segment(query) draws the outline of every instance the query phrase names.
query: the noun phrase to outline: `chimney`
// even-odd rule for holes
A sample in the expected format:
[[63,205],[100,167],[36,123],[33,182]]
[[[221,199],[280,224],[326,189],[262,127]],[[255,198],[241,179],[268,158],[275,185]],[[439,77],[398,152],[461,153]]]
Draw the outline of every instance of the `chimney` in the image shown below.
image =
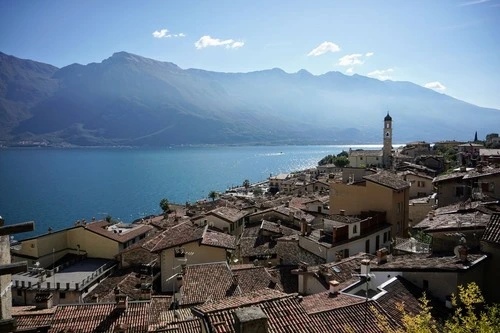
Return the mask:
[[268,318],[261,308],[257,306],[249,306],[251,307],[238,308],[233,312],[235,323],[236,333],[268,333]]
[[302,220],[301,223],[301,235],[304,236],[306,235],[307,231],[307,222],[304,220]]
[[53,304],[53,300],[52,299],[53,297],[51,293],[37,293],[35,296],[35,301],[36,309],[48,309],[52,308]]
[[332,296],[337,295],[339,292],[340,287],[340,283],[338,281],[334,280],[330,281],[329,282],[329,295]]
[[345,210],[343,209],[341,209],[339,213],[341,216],[345,216]]
[[307,233],[308,237],[310,235],[312,231],[312,227],[311,223],[307,223]]
[[361,261],[361,270],[360,274],[365,276],[369,274],[370,274],[370,260],[368,259],[364,259],[362,260]]
[[387,262],[387,256],[389,252],[386,248],[382,248],[378,250],[377,250],[376,254],[377,260],[377,264],[379,265],[383,264]]
[[128,296],[127,296],[123,294],[117,294],[116,296],[115,294],[116,308],[116,309],[125,310],[127,309],[128,305]]

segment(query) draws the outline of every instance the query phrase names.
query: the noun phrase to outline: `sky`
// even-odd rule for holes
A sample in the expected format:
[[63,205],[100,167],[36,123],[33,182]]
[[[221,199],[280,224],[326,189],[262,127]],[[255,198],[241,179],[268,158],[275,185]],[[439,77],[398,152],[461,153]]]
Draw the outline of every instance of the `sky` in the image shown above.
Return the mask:
[[413,0],[381,1],[333,0],[295,1],[291,0],[167,1],[90,0],[35,1],[0,0],[0,51],[21,58],[34,60],[62,67],[75,63],[85,64],[102,61],[120,50],[158,60],[172,62],[183,68],[195,68],[225,72],[247,72],[279,67],[290,74],[304,69],[316,75],[336,70],[347,75],[357,74],[384,80],[409,81],[476,105],[500,109],[500,0]]

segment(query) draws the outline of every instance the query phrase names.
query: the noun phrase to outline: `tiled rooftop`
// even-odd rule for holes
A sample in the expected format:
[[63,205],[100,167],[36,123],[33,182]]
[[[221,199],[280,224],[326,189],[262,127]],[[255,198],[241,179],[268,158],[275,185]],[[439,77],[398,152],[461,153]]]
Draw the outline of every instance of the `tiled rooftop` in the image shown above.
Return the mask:
[[17,331],[33,331],[37,329],[42,329],[50,326],[53,318],[53,313],[49,313],[45,314],[33,314],[27,315],[29,314],[16,315],[12,317],[16,319]]
[[245,228],[245,229],[239,241],[239,249],[241,257],[260,256],[266,256],[276,254],[276,241],[272,240],[271,237],[259,235],[260,226],[255,227]]
[[246,215],[247,215],[247,212],[235,208],[229,207],[219,207],[209,212],[208,214],[212,214],[229,221],[234,223],[235,222],[236,222],[242,218]]
[[391,319],[380,305],[370,300],[367,304],[364,302],[343,307],[339,307],[331,310],[312,314],[311,317],[318,326],[318,332],[352,332],[375,333],[381,333],[389,331],[380,326],[381,323],[378,316],[381,315],[387,319],[388,326],[392,329],[399,328],[395,321]]
[[478,254],[468,254],[468,262],[461,262],[456,256],[447,256],[445,257],[426,254],[412,254],[410,255],[406,255],[394,256],[391,261],[379,265],[373,264],[371,270],[376,271],[430,271],[434,272],[443,271],[449,272],[466,270],[474,266],[482,261],[486,258],[486,255]]
[[496,175],[500,175],[500,168],[486,168],[481,171],[479,171],[476,169],[473,170],[466,173],[468,174],[464,175],[463,179],[471,179]]
[[126,242],[133,239],[138,236],[146,233],[152,230],[154,228],[148,225],[136,224],[127,225],[129,226],[126,228],[118,228],[123,231],[121,233],[108,230],[108,228],[113,226],[113,224],[109,222],[105,221],[96,221],[84,225],[84,228],[100,235],[122,243]]
[[208,322],[213,331],[223,333],[236,332],[235,325],[234,312],[237,307],[252,306],[258,306],[268,318],[268,322],[269,332],[274,332],[278,333],[285,332],[289,333],[294,332],[320,332],[313,327],[314,323],[301,306],[298,299],[295,295],[278,294],[272,295],[257,295],[252,296],[246,295],[225,300],[229,306],[214,310],[205,305],[195,309],[195,311],[205,314]]
[[306,296],[303,299],[302,305],[308,314],[326,311],[331,310],[337,308],[360,303],[365,302],[365,298],[360,297],[345,293],[338,293],[332,296],[329,291],[323,292]]
[[466,172],[454,172],[452,173],[441,175],[438,176],[433,179],[433,183],[437,183],[440,182],[454,179],[463,178],[464,175],[466,175]]
[[128,333],[143,332],[147,332],[149,324],[149,316],[150,302],[129,302],[128,307],[126,311],[118,309],[114,303],[98,303],[71,305],[59,305],[54,315],[49,333],[57,333],[62,332],[66,329],[81,333],[93,333],[91,332],[102,333],[107,332],[112,333],[117,325],[121,324],[126,325]]
[[479,214],[475,212],[471,212],[467,213],[459,213],[439,214],[432,217],[427,217],[415,226],[413,228],[422,229],[428,232],[439,231],[455,229],[474,229],[476,228],[481,230],[485,228],[491,216],[484,214]]
[[267,288],[280,290],[283,291],[283,287],[281,285],[281,281],[276,277],[271,275],[265,267],[261,266],[256,266],[252,265],[249,267],[231,267],[231,271],[238,276],[238,284],[242,293],[242,294],[250,292]]
[[118,270],[105,279],[87,294],[84,299],[84,302],[95,302],[95,296],[97,296],[99,302],[114,302],[115,298],[114,289],[119,286],[121,293],[129,297],[129,300],[139,300],[141,296],[141,284],[152,284],[152,279],[150,275],[144,275],[137,271],[132,269],[127,269],[123,270]]
[[207,228],[203,234],[201,244],[229,249],[236,249],[236,237],[232,235],[227,234],[211,230]]
[[492,214],[484,232],[482,238],[482,240],[488,242],[498,244],[500,244],[500,213],[495,213],[497,214]]
[[143,245],[149,247],[149,245],[153,245],[151,251],[156,252],[202,239],[205,227],[199,227],[195,225],[189,221],[179,224],[167,229],[157,236],[147,242],[148,245]]
[[349,153],[349,157],[353,157],[360,156],[362,157],[367,156],[375,156],[382,157],[383,155],[383,154],[382,150],[364,150],[361,149],[357,150],[351,150]]
[[219,262],[217,263],[212,263],[192,265],[187,266],[183,275],[182,298],[180,303],[183,305],[191,305],[203,303],[209,300],[215,301],[227,297],[241,295],[241,290],[238,284],[233,283],[233,274],[226,262]]
[[375,174],[369,175],[362,177],[367,180],[390,188],[396,190],[400,190],[410,187],[409,182],[406,181],[399,176],[393,173],[386,171],[382,171]]

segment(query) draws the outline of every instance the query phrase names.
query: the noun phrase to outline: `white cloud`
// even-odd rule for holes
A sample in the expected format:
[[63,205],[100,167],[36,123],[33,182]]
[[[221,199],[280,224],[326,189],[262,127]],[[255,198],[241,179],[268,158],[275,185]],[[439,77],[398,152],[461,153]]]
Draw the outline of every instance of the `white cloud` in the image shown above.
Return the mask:
[[444,85],[437,81],[433,81],[435,82],[429,82],[424,85],[425,89],[426,88],[432,89],[437,91],[441,91],[441,92],[446,90],[446,87]]
[[394,70],[391,68],[387,68],[389,69],[381,70],[376,70],[369,73],[367,75],[371,77],[374,77],[380,80],[386,80],[391,79],[390,72],[391,74]]
[[374,52],[368,52],[364,55],[367,57],[370,57],[374,55]]
[[328,52],[338,52],[340,51],[340,47],[334,43],[325,41],[326,42],[321,43],[318,47],[314,48],[308,55],[309,56],[317,56],[322,55]]
[[169,29],[160,29],[162,30],[157,30],[152,33],[153,37],[156,38],[165,38],[167,36],[168,30]]
[[352,68],[348,68],[346,71],[346,73],[352,74],[353,72],[353,68],[351,67]]
[[239,41],[235,41],[232,39],[223,40],[215,38],[213,38],[207,35],[206,35],[204,36],[203,36],[194,44],[197,49],[201,49],[212,46],[224,46],[227,48],[233,48],[235,49],[244,46],[244,42]]
[[361,60],[362,54],[349,54],[351,55],[346,55],[340,58],[337,64],[341,66],[346,66],[360,65],[364,63],[365,62]]
[[175,37],[173,38],[180,37],[185,37],[185,35],[184,33],[172,34],[167,33],[169,32],[168,29],[161,29],[153,32],[152,35],[155,38],[159,38],[157,39],[164,38],[170,38]]

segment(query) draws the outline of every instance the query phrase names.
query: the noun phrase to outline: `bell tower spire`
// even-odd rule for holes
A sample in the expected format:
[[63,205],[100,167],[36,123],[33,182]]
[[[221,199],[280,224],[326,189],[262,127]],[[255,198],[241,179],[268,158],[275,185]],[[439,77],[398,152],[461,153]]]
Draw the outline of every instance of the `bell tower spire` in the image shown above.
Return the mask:
[[388,110],[387,114],[384,119],[383,140],[383,160],[384,168],[388,168],[391,166],[392,146],[392,118],[389,114]]

